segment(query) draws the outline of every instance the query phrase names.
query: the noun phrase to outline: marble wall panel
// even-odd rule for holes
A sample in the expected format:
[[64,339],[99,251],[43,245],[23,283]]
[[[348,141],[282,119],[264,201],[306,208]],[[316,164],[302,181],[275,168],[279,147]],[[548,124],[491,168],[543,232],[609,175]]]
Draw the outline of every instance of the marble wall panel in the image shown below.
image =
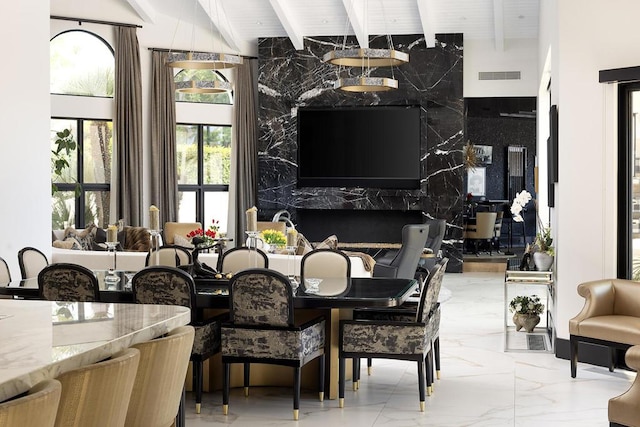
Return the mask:
[[[461,271],[462,210],[464,195],[462,148],[464,144],[463,59],[463,39],[461,34],[438,35],[436,48],[427,48],[423,35],[392,36],[395,49],[410,53],[410,63],[393,68],[393,77],[399,81],[399,88],[388,92],[350,93],[332,89],[340,68],[322,62],[321,57],[329,50],[343,48],[343,36],[306,38],[304,50],[295,51],[288,38],[267,38],[259,40],[258,111],[259,130],[258,153],[258,207],[261,216],[266,219],[279,209],[289,209],[295,222],[297,209],[360,209],[363,215],[372,210],[420,210],[425,217],[444,218],[448,222],[445,250],[450,258],[449,271]],[[374,105],[420,105],[422,109],[421,186],[419,190],[397,190],[362,188],[313,187],[297,188],[297,152],[296,115],[298,107],[313,106],[370,106]],[[370,48],[388,48],[387,36],[371,37]],[[391,69],[382,67],[371,71],[372,76],[390,76]],[[341,77],[358,75],[360,69],[343,69]],[[358,47],[355,39],[347,38],[346,47]]]

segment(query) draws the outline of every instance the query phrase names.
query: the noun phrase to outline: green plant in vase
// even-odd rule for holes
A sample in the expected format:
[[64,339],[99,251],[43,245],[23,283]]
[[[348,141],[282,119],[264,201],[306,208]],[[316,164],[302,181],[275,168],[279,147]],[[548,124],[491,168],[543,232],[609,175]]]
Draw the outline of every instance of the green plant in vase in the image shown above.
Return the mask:
[[544,310],[544,306],[537,295],[532,295],[530,296],[517,296],[510,301],[509,306],[509,310],[514,313],[512,321],[513,320],[517,331],[520,331],[523,327],[530,334],[540,321],[540,314],[542,314]]

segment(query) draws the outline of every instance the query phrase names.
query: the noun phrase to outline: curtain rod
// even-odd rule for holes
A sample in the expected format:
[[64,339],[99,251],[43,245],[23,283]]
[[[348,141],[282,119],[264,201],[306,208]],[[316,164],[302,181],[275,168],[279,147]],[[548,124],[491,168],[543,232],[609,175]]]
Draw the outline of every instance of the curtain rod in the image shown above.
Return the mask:
[[[156,48],[150,47],[147,49],[151,51],[166,52],[187,53],[191,52],[196,53],[210,53],[208,52],[200,51],[184,50],[178,49]],[[258,59],[258,58],[254,56],[236,55],[246,59]]]
[[80,26],[83,22],[88,23],[116,26],[142,28],[141,25],[122,23],[115,22],[90,19],[58,16],[51,15],[50,19],[60,20],[73,21],[77,21]]

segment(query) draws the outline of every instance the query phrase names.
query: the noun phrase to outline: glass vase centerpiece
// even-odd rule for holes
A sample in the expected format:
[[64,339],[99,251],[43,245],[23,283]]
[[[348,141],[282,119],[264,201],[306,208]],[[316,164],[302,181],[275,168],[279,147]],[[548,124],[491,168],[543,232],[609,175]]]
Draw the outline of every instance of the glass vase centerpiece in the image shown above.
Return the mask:
[[107,249],[112,259],[112,261],[108,269],[107,275],[105,277],[105,283],[113,285],[113,284],[117,283],[120,279],[116,273],[117,265],[117,247],[119,243],[117,240],[118,227],[115,225],[109,225],[107,229],[107,236],[106,241]]

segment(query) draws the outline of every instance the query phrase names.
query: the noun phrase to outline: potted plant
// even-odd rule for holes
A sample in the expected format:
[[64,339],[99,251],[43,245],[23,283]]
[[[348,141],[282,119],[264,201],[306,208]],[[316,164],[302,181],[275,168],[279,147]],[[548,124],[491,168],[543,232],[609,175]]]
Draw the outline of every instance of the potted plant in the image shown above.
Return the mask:
[[523,328],[530,334],[540,321],[540,315],[544,310],[544,304],[540,303],[540,298],[536,295],[532,295],[530,296],[517,296],[510,301],[509,306],[509,310],[514,313],[513,320],[517,331],[519,331]]
[[538,271],[546,271],[550,270],[554,260],[555,251],[552,245],[554,240],[551,236],[551,231],[550,227],[542,227],[541,232],[537,233],[534,243],[533,261]]

